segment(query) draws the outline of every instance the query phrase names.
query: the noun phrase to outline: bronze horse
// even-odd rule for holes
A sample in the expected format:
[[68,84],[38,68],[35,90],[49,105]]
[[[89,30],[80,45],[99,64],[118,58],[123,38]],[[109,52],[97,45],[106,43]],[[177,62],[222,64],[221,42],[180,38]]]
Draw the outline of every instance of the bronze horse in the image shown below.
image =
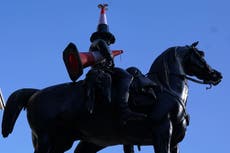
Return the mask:
[[[114,105],[113,99],[116,95],[116,85],[112,77],[112,93],[109,86],[111,82],[111,78],[108,74],[98,70],[92,70],[87,74],[86,79],[73,83],[66,83],[46,88],[42,90],[32,89],[22,89],[14,92],[9,98],[7,102],[3,117],[2,126],[2,133],[5,138],[13,131],[14,125],[20,112],[24,107],[27,111],[27,116],[29,124],[32,130],[32,138],[34,146],[34,153],[62,153],[71,148],[74,141],[81,140],[78,146],[75,150],[75,153],[94,153],[108,146],[123,144],[128,147],[132,145],[153,145],[156,153],[178,153],[178,143],[184,138],[189,119],[186,109],[187,91],[188,91],[187,80],[191,79],[186,75],[195,76],[204,84],[216,85],[221,81],[222,77],[221,73],[210,67],[204,59],[204,52],[200,51],[196,48],[197,42],[190,46],[172,47],[163,52],[153,63],[147,75],[148,78],[158,84],[159,88],[156,92],[157,101],[142,96],[143,99],[139,98],[143,103],[144,107],[141,111],[149,116],[142,121],[133,121],[126,124],[121,123]],[[135,111],[135,104],[130,100],[130,105]],[[146,101],[150,101],[150,105],[147,105]],[[106,102],[110,99],[111,95],[111,103]]]

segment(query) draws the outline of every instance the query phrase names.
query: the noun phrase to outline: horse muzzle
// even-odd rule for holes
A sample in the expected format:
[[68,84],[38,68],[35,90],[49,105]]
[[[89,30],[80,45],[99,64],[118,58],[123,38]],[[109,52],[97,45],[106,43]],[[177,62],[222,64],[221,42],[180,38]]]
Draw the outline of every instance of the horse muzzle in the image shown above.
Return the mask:
[[208,80],[206,81],[205,82],[205,83],[214,85],[215,86],[219,84],[222,80],[223,77],[221,73],[218,71],[214,69],[210,72],[210,76]]

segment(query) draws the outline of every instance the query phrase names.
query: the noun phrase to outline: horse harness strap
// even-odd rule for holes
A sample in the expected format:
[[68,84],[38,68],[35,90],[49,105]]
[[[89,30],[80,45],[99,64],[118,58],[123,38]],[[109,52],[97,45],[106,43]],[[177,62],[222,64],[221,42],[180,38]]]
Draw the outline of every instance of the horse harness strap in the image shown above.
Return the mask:
[[171,96],[175,98],[178,103],[182,106],[183,110],[183,116],[185,117],[187,124],[188,126],[189,124],[189,122],[190,118],[189,120],[190,117],[186,110],[185,104],[183,103],[183,99],[177,95],[174,91],[166,89],[167,88],[163,88],[162,91],[164,91],[170,95]]

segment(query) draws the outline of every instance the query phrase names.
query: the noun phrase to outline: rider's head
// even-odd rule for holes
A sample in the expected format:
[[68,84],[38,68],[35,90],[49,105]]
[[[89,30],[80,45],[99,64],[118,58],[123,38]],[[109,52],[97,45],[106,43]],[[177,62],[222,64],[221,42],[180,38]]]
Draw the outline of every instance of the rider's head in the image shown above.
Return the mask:
[[101,10],[100,14],[99,23],[97,27],[97,31],[92,34],[90,38],[91,43],[92,42],[97,39],[102,39],[107,42],[108,45],[115,43],[115,38],[113,34],[109,32],[109,27],[107,23],[106,12],[107,6],[109,5],[105,4],[99,4],[98,6]]

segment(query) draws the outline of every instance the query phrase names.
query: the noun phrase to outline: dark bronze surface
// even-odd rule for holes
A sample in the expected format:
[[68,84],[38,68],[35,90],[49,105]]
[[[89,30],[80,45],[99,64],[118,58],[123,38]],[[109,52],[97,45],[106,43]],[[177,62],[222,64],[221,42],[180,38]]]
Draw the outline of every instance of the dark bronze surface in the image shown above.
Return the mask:
[[[132,152],[132,145],[153,145],[156,153],[177,153],[179,150],[178,143],[182,141],[185,135],[186,129],[189,123],[189,116],[186,110],[186,103],[188,94],[187,75],[196,77],[201,80],[206,84],[216,85],[221,81],[222,77],[221,73],[209,66],[204,59],[204,53],[196,48],[197,42],[190,46],[184,46],[172,47],[168,49],[155,59],[146,77],[157,85],[157,91],[153,85],[153,89],[156,95],[156,99],[152,96],[140,94],[143,105],[140,111],[148,115],[148,118],[141,120],[127,122],[126,124],[121,123],[118,111],[116,108],[115,102],[118,90],[115,83],[110,86],[111,77],[105,72],[98,69],[92,69],[87,75],[85,80],[52,86],[41,90],[31,89],[21,89],[13,93],[7,101],[3,116],[2,127],[2,133],[5,138],[12,132],[14,125],[21,110],[26,108],[28,121],[32,131],[32,137],[35,153],[62,153],[70,148],[75,140],[81,140],[80,145],[76,148],[75,153],[94,153],[108,146],[120,144],[124,144],[126,153]],[[133,111],[138,110],[138,105],[129,99],[129,104]],[[110,73],[112,77],[112,81],[117,78]]]

